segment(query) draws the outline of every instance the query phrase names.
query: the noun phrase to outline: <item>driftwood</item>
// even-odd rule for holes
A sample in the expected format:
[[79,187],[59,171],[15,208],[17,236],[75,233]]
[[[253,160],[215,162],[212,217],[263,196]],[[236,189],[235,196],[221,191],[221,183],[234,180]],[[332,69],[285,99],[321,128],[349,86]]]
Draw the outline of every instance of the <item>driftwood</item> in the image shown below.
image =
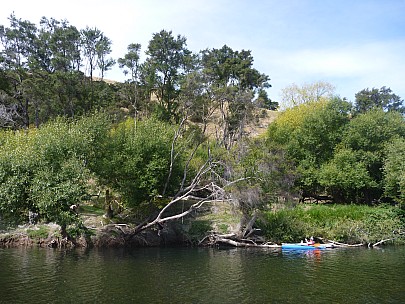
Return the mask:
[[399,232],[397,236],[387,239],[383,239],[373,244],[369,244],[369,247],[376,247],[386,242],[392,241],[398,238],[399,237],[404,236],[405,234],[405,232]]
[[253,229],[253,227],[257,219],[258,215],[258,213],[256,212],[254,212],[253,216],[252,216],[242,233],[242,236],[246,238],[250,236],[256,231],[258,231],[258,229]]
[[239,239],[236,234],[216,234],[214,233],[203,238],[199,243],[199,245],[213,246],[223,244],[230,245],[236,247],[245,247],[268,248],[281,248],[281,246],[277,244],[269,243],[258,243],[253,240],[249,239]]
[[386,242],[394,240],[396,238],[392,238],[388,239],[384,239],[377,242],[373,244],[369,244],[369,247],[376,247]]
[[322,238],[323,237],[318,237],[316,238],[322,241],[322,242],[326,242],[332,244],[336,247],[361,247],[366,245],[361,243],[357,244],[348,244],[335,241]]
[[329,242],[329,243],[333,244],[337,247],[359,247],[366,246],[370,248],[377,247],[380,245],[390,241],[392,241],[396,239],[405,235],[405,232],[398,232],[397,235],[391,238],[383,239],[373,244],[374,243],[363,244],[365,243],[353,244],[347,244],[338,242],[331,240],[324,239],[320,237],[317,238],[320,239],[320,240]]

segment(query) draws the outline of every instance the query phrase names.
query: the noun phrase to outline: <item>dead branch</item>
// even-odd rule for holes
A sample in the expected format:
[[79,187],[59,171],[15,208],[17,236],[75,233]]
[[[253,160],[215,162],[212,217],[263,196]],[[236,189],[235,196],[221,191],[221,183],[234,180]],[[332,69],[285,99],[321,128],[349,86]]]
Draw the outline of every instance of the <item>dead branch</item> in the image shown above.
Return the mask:
[[[241,178],[230,182],[218,175],[215,170],[221,163],[212,162],[210,150],[208,150],[208,157],[205,163],[201,166],[188,185],[184,186],[187,175],[188,167],[200,143],[192,151],[187,162],[184,170],[183,177],[178,193],[172,198],[170,202],[159,211],[157,215],[143,222],[136,227],[133,234],[136,234],[155,225],[161,227],[163,223],[185,217],[205,204],[205,203],[223,199],[232,200],[226,194],[225,188],[248,178]],[[178,129],[175,134],[171,144],[170,166],[163,192],[163,196],[167,189],[172,173],[174,163],[177,157],[175,153],[175,146],[187,119],[187,115],[181,122]],[[174,215],[164,217],[165,212],[175,204],[183,201],[194,201],[194,203],[186,210]],[[206,176],[214,177],[207,181]],[[252,227],[247,227],[249,231],[246,230],[246,234],[250,231]],[[204,133],[207,126],[204,124]],[[221,185],[217,184],[218,181]]]
[[405,232],[398,232],[398,235],[395,236],[391,238],[385,239],[383,239],[379,241],[374,244],[371,244],[368,246],[372,247],[376,247],[386,242],[392,241],[404,235],[405,235]]
[[172,174],[174,162],[177,155],[174,154],[175,150],[175,145],[181,133],[184,124],[188,118],[189,117],[185,116],[180,123],[179,127],[178,128],[175,133],[174,137],[171,144],[170,163],[169,171],[163,191],[163,195],[164,195],[166,191]]
[[256,210],[251,218],[243,231],[242,236],[245,237],[249,237],[253,232],[253,226],[255,223],[257,219],[258,215]]
[[211,235],[204,237],[199,243],[199,245],[201,245],[207,240],[209,240],[208,245],[211,246],[215,245],[222,244],[230,245],[236,247],[240,247],[269,248],[281,248],[281,246],[277,244],[267,243],[259,244],[249,239],[237,239],[235,234],[227,234],[223,235],[211,234]]
[[386,242],[395,240],[397,238],[392,238],[388,239],[384,239],[379,241],[375,243],[370,245],[372,247],[376,247]]
[[324,242],[326,242],[332,244],[337,247],[360,247],[365,246],[365,245],[361,243],[357,244],[351,244],[341,243],[336,241],[325,239],[321,237],[318,237],[316,238]]

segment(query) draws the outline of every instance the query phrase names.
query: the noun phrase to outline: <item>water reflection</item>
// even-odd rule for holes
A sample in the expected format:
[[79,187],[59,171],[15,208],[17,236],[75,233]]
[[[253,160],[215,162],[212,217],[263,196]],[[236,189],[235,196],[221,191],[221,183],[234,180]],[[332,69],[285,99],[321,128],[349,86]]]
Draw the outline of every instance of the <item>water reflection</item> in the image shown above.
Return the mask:
[[30,301],[37,303],[192,303],[323,303],[327,302],[338,303],[405,303],[405,248],[391,248],[383,250],[352,249],[344,250],[320,250],[289,252],[277,250],[233,249],[220,250],[216,249],[156,248],[126,250],[122,249],[61,251],[50,249],[0,249],[0,303],[24,303]]

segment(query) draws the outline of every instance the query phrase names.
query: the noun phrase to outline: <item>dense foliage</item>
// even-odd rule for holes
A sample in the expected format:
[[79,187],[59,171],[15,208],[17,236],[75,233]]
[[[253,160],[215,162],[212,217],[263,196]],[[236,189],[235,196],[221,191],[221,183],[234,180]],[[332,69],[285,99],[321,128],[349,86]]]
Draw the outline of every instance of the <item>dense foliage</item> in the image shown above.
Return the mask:
[[368,203],[386,200],[390,197],[400,198],[402,194],[400,177],[394,178],[391,170],[400,170],[399,163],[403,153],[401,149],[393,150],[392,145],[399,145],[405,137],[405,119],[398,111],[385,111],[381,108],[376,107],[352,117],[349,115],[351,108],[349,103],[338,98],[333,99],[307,103],[287,110],[269,127],[267,135],[269,140],[269,145],[277,145],[287,152],[288,158],[296,164],[298,177],[297,183],[304,196],[312,196],[317,197],[326,195],[331,199],[337,202],[362,202]]
[[124,202],[131,206],[149,201],[167,191],[167,195],[173,194],[183,173],[181,156],[174,165],[170,179],[168,179],[171,143],[173,136],[174,128],[154,120],[147,120],[138,124],[136,130],[132,119],[112,127],[105,115],[94,115],[75,121],[67,121],[60,119],[46,124],[39,129],[14,132],[9,131],[1,133],[0,157],[0,214],[4,217],[18,222],[27,220],[29,211],[38,213],[40,220],[53,221],[64,226],[80,222],[71,206],[88,199],[91,194],[90,180],[98,180],[98,186],[110,187],[123,197]]
[[[96,28],[77,29],[66,20],[60,20],[42,18],[38,26],[30,21],[18,19],[13,13],[9,18],[10,26],[0,25],[0,126],[17,129],[23,127],[28,128],[33,124],[37,127],[51,119],[59,116],[76,117],[102,109],[118,116],[124,114],[117,109],[125,109],[136,117],[140,112],[143,117],[153,115],[164,121],[179,121],[185,112],[192,112],[200,121],[210,108],[217,107],[226,100],[232,106],[227,110],[230,114],[222,117],[225,137],[230,136],[239,125],[256,93],[261,92],[256,105],[277,108],[277,103],[271,101],[263,90],[268,86],[268,76],[261,74],[252,67],[253,59],[250,51],[235,51],[226,45],[222,49],[205,50],[195,54],[187,49],[187,38],[180,35],[174,36],[172,32],[163,30],[153,34],[145,53],[146,59],[141,62],[141,44],[131,43],[128,47],[128,53],[117,60],[125,75],[131,76],[125,83],[103,82],[105,74],[115,64],[116,60],[110,57],[112,41]],[[197,108],[205,110],[195,113]],[[198,84],[192,80],[199,78]]]
[[[403,100],[388,88],[362,90],[356,95],[354,105],[334,95],[334,86],[325,82],[287,87],[283,92],[282,100],[286,108],[269,127],[264,137],[246,138],[246,125],[256,122],[259,107],[264,116],[267,109],[276,110],[279,104],[268,97],[269,77],[254,69],[252,51],[232,49],[227,45],[194,53],[187,48],[187,38],[164,30],[153,34],[145,52],[145,60],[141,62],[141,44],[133,43],[128,46],[128,53],[116,60],[128,79],[125,83],[105,82],[104,75],[117,62],[110,57],[112,41],[96,28],[78,29],[67,21],[43,18],[38,26],[11,14],[10,25],[0,27],[0,217],[16,223],[27,221],[29,212],[38,214],[38,220],[58,222],[64,231],[71,224],[80,225],[80,219],[71,207],[90,197],[94,191],[111,190],[128,207],[153,206],[156,212],[191,183],[203,197],[208,192],[235,201],[247,221],[272,203],[308,197],[323,198],[339,203],[388,203],[403,204],[405,199],[405,128]],[[297,210],[293,213],[273,215],[266,213],[265,230],[276,239],[295,240],[303,235],[316,234],[351,242],[347,229],[355,232],[356,240],[370,242],[386,235],[387,229],[363,234],[365,226],[384,223],[389,230],[399,225],[396,209],[382,208],[374,209],[341,209],[343,216],[361,214],[358,218],[347,217],[348,221],[329,222],[334,213],[312,222],[313,213],[327,213],[326,209]],[[328,234],[333,225],[339,225],[341,230]],[[215,185],[208,190],[208,181]],[[207,176],[197,175],[203,171]]]
[[400,243],[403,239],[397,238],[404,226],[404,215],[402,210],[396,207],[386,206],[373,207],[357,205],[314,205],[310,207],[299,206],[293,209],[289,209],[281,210],[275,213],[271,212],[266,212],[260,222],[259,227],[262,228],[267,238],[275,242],[299,242],[305,237],[316,236],[345,243],[353,244],[357,243],[366,244],[373,244],[381,240],[393,238],[393,241]]
[[69,207],[85,199],[88,194],[88,180],[92,176],[87,163],[92,162],[100,143],[107,129],[106,121],[98,117],[90,117],[76,122],[70,122],[60,119],[41,128],[14,132],[9,131],[3,132],[0,148],[0,208],[2,216],[16,221],[27,220],[29,211],[37,213],[40,219],[57,222],[63,227],[78,221],[75,213]]
[[[156,120],[150,119],[137,124],[136,128],[133,120],[126,120],[113,128],[105,139],[102,150],[96,160],[95,172],[104,185],[108,186],[118,191],[129,205],[134,206],[163,194],[167,180],[170,165],[171,145],[174,133],[174,127]],[[183,172],[181,159],[175,163],[168,187],[168,194],[172,194],[178,184]]]

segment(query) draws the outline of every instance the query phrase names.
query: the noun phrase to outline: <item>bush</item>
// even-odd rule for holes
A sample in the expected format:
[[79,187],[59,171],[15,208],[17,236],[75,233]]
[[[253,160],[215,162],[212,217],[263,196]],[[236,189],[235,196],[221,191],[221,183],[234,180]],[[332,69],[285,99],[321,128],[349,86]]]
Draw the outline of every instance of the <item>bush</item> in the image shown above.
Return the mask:
[[[137,122],[136,128],[133,120],[130,119],[122,123],[112,130],[103,149],[103,154],[99,157],[94,169],[101,181],[121,194],[124,200],[129,206],[134,207],[145,201],[149,201],[155,197],[163,193],[169,170],[170,164],[171,144],[173,139],[174,129],[172,126],[153,119]],[[179,156],[174,163],[172,175],[167,189],[166,194],[172,194],[179,182],[183,172],[181,168],[182,161],[181,156],[181,152]]]
[[401,209],[390,206],[383,206],[373,207],[358,205],[334,205],[330,206],[320,205],[315,206],[300,206],[296,208],[264,213],[259,225],[268,239],[275,242],[298,242],[306,237],[313,236],[321,237],[344,243],[374,243],[381,240],[394,237],[397,232],[404,228],[405,224],[403,218]]
[[75,213],[70,210],[70,206],[77,203],[87,196],[90,173],[89,165],[94,157],[108,125],[105,117],[96,115],[76,121],[69,121],[60,119],[42,126],[40,129],[31,129],[25,132],[2,132],[0,147],[0,214],[3,218],[13,220],[17,222],[23,222],[28,219],[27,215],[29,210],[36,212],[43,219],[55,222],[61,226],[63,231],[67,225],[78,223],[78,218]]

